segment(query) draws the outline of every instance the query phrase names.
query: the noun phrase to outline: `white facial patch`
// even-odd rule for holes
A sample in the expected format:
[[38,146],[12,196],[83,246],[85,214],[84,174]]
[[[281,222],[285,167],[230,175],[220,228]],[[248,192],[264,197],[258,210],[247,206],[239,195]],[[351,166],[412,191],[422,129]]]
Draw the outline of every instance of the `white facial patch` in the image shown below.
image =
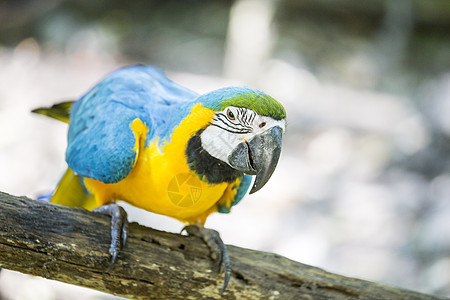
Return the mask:
[[270,117],[264,116],[259,116],[254,110],[229,106],[222,111],[217,113],[213,118],[210,125],[202,132],[201,137],[202,147],[212,156],[228,164],[228,157],[240,142],[251,140],[255,136],[260,134],[270,129],[275,126],[280,126],[284,134],[285,128],[285,120],[276,120]]

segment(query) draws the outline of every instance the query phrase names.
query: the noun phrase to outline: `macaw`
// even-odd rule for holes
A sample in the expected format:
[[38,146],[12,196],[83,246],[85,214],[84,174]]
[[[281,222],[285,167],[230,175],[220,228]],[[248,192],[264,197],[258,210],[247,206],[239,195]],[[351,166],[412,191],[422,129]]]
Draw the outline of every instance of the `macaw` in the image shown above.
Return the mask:
[[225,290],[230,277],[230,265],[226,248],[217,232],[203,227],[208,216],[213,212],[228,213],[248,192],[253,193],[261,189],[270,178],[279,160],[286,119],[285,109],[277,100],[258,90],[246,87],[227,87],[200,95],[168,79],[160,69],[152,66],[136,65],[113,71],[77,101],[57,104],[50,108],[41,108],[34,111],[69,123],[66,156],[68,168],[51,197],[50,202],[75,207],[81,207],[110,215],[112,219],[110,253],[112,257],[109,271],[126,239],[127,225],[126,212],[115,204],[115,200],[122,200],[145,210],[177,219],[186,224],[186,231],[203,239],[213,252],[218,248],[220,253],[212,253],[217,265],[225,270],[225,279],[221,291]]

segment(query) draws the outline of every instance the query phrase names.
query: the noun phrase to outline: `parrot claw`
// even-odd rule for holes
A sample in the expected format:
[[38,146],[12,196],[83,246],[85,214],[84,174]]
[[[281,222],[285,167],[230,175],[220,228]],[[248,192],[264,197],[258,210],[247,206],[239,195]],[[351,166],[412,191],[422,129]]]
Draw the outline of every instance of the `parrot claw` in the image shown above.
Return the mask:
[[111,240],[109,252],[111,256],[111,260],[106,272],[107,273],[111,270],[113,266],[117,259],[118,254],[125,244],[127,236],[128,226],[127,214],[125,210],[121,207],[114,203],[111,203],[106,205],[100,206],[94,209],[93,208],[93,212],[106,214],[111,216]]
[[194,224],[192,225],[188,225],[183,228],[181,232],[186,231],[190,235],[198,237],[202,239],[206,244],[210,250],[211,258],[215,261],[214,270],[218,274],[222,269],[225,274],[224,278],[224,282],[220,291],[221,295],[225,290],[227,286],[231,276],[231,266],[229,257],[227,249],[221,238],[219,233],[215,230],[206,228],[199,224]]

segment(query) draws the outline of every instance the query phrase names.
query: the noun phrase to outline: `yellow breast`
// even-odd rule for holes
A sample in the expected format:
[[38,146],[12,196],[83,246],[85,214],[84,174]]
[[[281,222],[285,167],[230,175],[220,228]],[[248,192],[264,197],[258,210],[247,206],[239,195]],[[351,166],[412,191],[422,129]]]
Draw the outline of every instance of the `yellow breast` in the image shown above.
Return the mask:
[[234,183],[209,184],[201,179],[187,167],[185,151],[188,140],[201,128],[205,127],[211,119],[215,112],[196,104],[187,118],[180,123],[178,127],[174,129],[169,142],[160,147],[157,138],[151,141],[148,147],[145,147],[146,133],[149,128],[138,119],[134,120],[131,126],[136,138],[135,148],[137,153],[134,167],[127,177],[118,183],[108,184],[89,178],[85,178],[86,187],[94,194],[98,205],[102,205],[115,200],[122,200],[140,208],[156,213],[169,216],[187,223],[204,222],[209,214],[217,210],[217,203],[229,205],[235,194],[235,186],[239,185],[239,179]]

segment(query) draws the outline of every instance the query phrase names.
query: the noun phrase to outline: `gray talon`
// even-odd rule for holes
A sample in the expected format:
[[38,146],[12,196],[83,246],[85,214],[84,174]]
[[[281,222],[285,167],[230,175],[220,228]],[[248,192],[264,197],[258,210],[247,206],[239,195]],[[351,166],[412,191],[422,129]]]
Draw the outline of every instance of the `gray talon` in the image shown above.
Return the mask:
[[220,292],[221,294],[225,291],[230,279],[231,275],[231,264],[229,258],[227,249],[221,238],[219,233],[215,230],[206,228],[199,224],[195,224],[193,225],[189,225],[184,227],[182,231],[186,231],[190,235],[196,236],[201,238],[206,244],[210,250],[210,254],[211,258],[215,261],[214,270],[217,274],[222,270],[225,274],[224,278],[224,282]]
[[106,205],[100,206],[94,209],[93,208],[93,212],[106,214],[111,216],[111,241],[109,251],[111,255],[111,260],[106,272],[107,273],[111,270],[117,259],[118,254],[125,244],[127,236],[128,227],[127,214],[125,210],[121,207],[114,203],[111,203]]

